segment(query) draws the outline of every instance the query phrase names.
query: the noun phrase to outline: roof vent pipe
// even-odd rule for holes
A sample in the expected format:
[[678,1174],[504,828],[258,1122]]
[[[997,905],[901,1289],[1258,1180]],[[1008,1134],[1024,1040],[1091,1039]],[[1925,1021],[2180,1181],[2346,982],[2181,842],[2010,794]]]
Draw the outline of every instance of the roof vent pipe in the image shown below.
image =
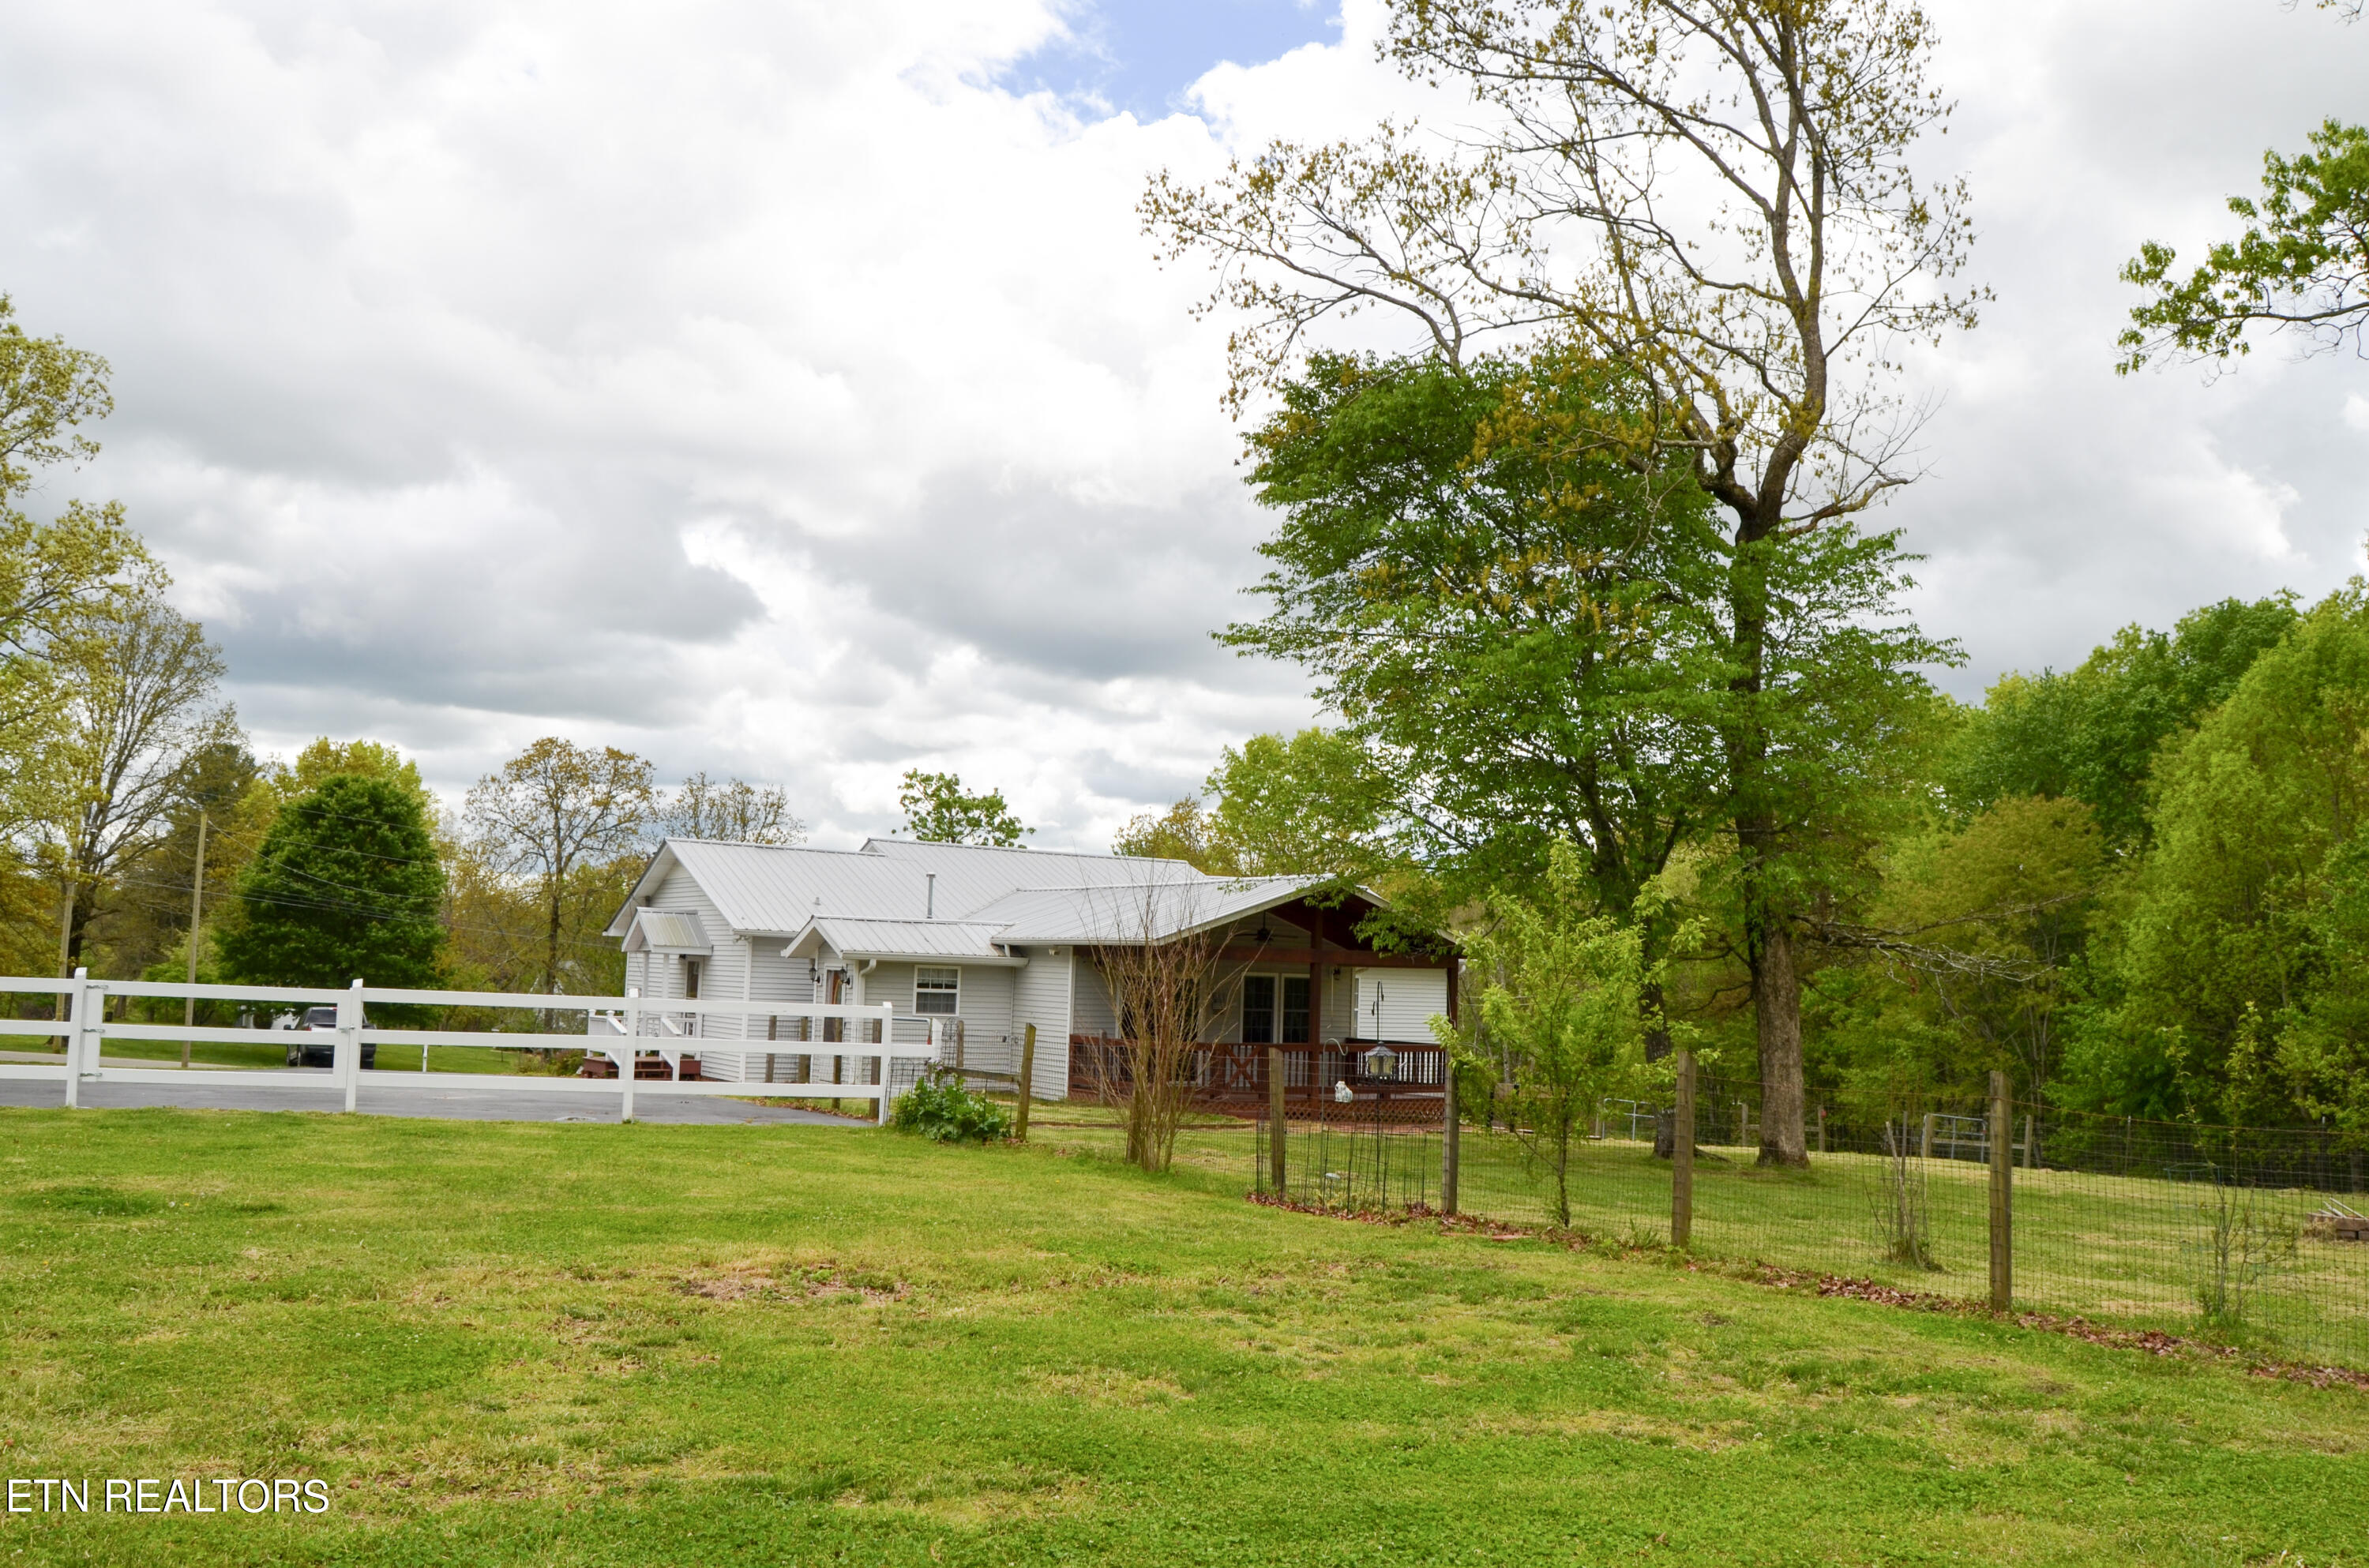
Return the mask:
[[925,919],[934,919],[934,890],[935,874],[925,874],[926,888]]

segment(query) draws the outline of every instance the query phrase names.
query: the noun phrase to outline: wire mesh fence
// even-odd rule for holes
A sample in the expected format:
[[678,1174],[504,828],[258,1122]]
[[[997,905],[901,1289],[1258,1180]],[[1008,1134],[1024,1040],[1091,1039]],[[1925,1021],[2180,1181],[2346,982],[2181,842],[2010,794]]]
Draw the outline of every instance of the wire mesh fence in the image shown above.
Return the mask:
[[[1808,1128],[1808,1168],[1760,1164],[1757,1085],[1705,1077],[1698,1085],[1689,1250],[1705,1256],[1870,1279],[1901,1289],[1977,1302],[1991,1295],[1993,1194],[2003,1164],[2014,1307],[2220,1339],[2301,1360],[2369,1368],[2369,1184],[2361,1148],[2330,1130],[2197,1127],[2099,1116],[2017,1102],[2005,1120],[2001,1150],[1983,1104],[1936,1104],[1873,1118],[1816,1111]],[[1565,1149],[1479,1114],[1459,1127],[1456,1209],[1468,1217],[1514,1224],[1560,1226],[1625,1244],[1666,1244],[1671,1237],[1674,1173],[1666,1107],[1607,1101],[1602,1117]],[[1282,1186],[1276,1185],[1271,1125],[1262,1119],[1253,1140],[1256,1189],[1308,1207],[1348,1212],[1442,1208],[1444,1130],[1389,1125],[1362,1104],[1320,1107],[1286,1124]]]

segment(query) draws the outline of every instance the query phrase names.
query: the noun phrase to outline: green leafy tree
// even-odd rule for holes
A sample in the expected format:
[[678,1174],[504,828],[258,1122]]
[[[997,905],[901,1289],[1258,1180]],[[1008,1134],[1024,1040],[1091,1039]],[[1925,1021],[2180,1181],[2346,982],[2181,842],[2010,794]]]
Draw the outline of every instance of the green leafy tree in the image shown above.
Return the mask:
[[1395,786],[1355,739],[1341,732],[1310,727],[1292,736],[1264,734],[1225,750],[1204,784],[1207,799],[1188,795],[1162,812],[1135,817],[1114,842],[1116,853],[1183,860],[1209,874],[1230,876],[1325,876],[1349,886],[1372,881],[1403,865],[1388,841],[1398,801]]
[[215,748],[240,741],[234,714],[218,700],[225,666],[201,628],[153,593],[106,605],[86,616],[53,653],[63,699],[39,764],[48,805],[37,828],[41,862],[55,874],[61,895],[58,960],[64,973],[80,965],[111,882],[148,860],[170,831],[192,769]]
[[31,818],[57,813],[63,784],[52,773],[48,730],[68,700],[68,681],[59,654],[89,633],[92,618],[161,589],[164,576],[129,528],[121,506],[70,500],[52,520],[38,521],[17,506],[41,470],[87,460],[99,450],[81,428],[111,411],[106,360],[54,338],[37,338],[22,330],[6,296],[0,294],[0,830],[16,830]]
[[233,983],[342,987],[359,978],[374,986],[431,988],[440,981],[445,933],[441,921],[445,880],[436,844],[418,797],[389,779],[336,773],[282,807],[235,889],[240,915],[219,934],[222,967]]
[[685,780],[666,802],[657,830],[670,836],[772,845],[795,845],[806,841],[807,827],[790,809],[785,792],[776,787],[755,785],[737,778],[715,782],[703,770]]
[[2035,1099],[2050,1086],[2059,1070],[2067,1007],[2077,996],[2081,963],[2110,873],[2105,847],[2089,807],[2077,799],[2017,796],[1997,802],[1963,822],[1946,822],[1897,839],[1884,853],[1882,888],[1870,902],[1860,941],[1846,956],[1860,962],[1822,970],[1819,984],[1829,1078],[1850,1104],[1895,1110],[1908,1093],[1980,1098],[1983,1075],[1994,1068],[2009,1070]]
[[2122,850],[2146,842],[2149,779],[2157,755],[2167,741],[2187,730],[2227,697],[2255,660],[2286,636],[2298,619],[2292,595],[2281,594],[2250,602],[2230,598],[2183,616],[2169,634],[2127,625],[2072,671],[2008,676],[1994,686],[1951,742],[1943,771],[1951,800],[1962,814],[2022,795],[2078,799],[2089,805],[2108,845]]
[[1138,814],[1114,839],[1113,853],[1119,855],[1183,861],[1206,873],[1222,876],[1242,876],[1243,869],[1230,844],[1221,835],[1199,796],[1180,798],[1163,812]]
[[[1690,464],[1622,435],[1645,417],[1621,373],[1561,354],[1526,361],[1316,361],[1258,436],[1260,499],[1282,512],[1260,589],[1274,609],[1225,635],[1235,646],[1301,662],[1378,782],[1368,800],[1392,794],[1393,832],[1437,879],[1435,915],[1495,887],[1539,887],[1551,842],[1585,845],[1591,907],[1618,920],[1642,919],[1648,960],[1665,956],[1672,921],[1639,913],[1641,895],[1684,847],[1722,836],[1719,922],[1757,990],[1791,995],[1805,917],[1865,885],[1876,822],[1922,754],[1934,703],[1916,666],[1951,655],[1902,622],[1896,604],[1906,578],[1895,540],[1837,521],[1785,544],[1746,544],[1769,601],[1759,617],[1752,680],[1737,660],[1730,592],[1734,554]],[[1802,1093],[1798,1015],[1761,1008],[1763,1077],[1777,1086],[1770,1159],[1806,1157],[1784,1107]],[[1761,918],[1779,904],[1790,912],[1777,929]],[[1644,1009],[1658,1019],[1663,1000],[1649,988]]]
[[2312,609],[2283,641],[2255,660],[2226,700],[2159,756],[2155,774],[2154,848],[2139,873],[2109,977],[2117,989],[2080,1042],[2067,1071],[2089,1102],[2120,1113],[2256,1123],[2306,1115],[2310,1090],[2284,1062],[2279,1042],[2339,974],[2332,965],[2330,903],[2349,864],[2339,853],[2358,838],[2369,792],[2369,589],[2357,580]]
[[2133,325],[2121,335],[2119,370],[2127,374],[2164,352],[2223,361],[2250,352],[2248,331],[2258,325],[2299,335],[2322,350],[2362,342],[2363,325],[2369,322],[2369,129],[2329,119],[2309,136],[2310,151],[2288,158],[2274,150],[2265,154],[2263,188],[2260,197],[2231,197],[2226,205],[2249,225],[2237,239],[2214,243],[2203,264],[2182,280],[2174,276],[2177,254],[2168,246],[2149,241],[2122,272],[2123,280],[2149,291],[2152,297],[2132,310]]
[[1215,840],[1228,849],[1242,872],[1265,876],[1325,876],[1351,885],[1378,879],[1397,862],[1388,839],[1399,797],[1393,783],[1353,735],[1310,727],[1293,735],[1262,734],[1224,750],[1207,784],[1218,802],[1211,815]]
[[898,803],[906,815],[902,830],[920,841],[1017,848],[1023,837],[1036,830],[1021,824],[999,789],[975,794],[967,791],[957,774],[913,769],[904,773]]
[[1799,737],[1776,731],[1791,703],[1783,631],[1789,583],[1814,579],[1829,529],[1908,480],[1894,343],[1973,326],[1975,298],[1951,287],[1971,237],[1963,185],[1919,182],[1911,150],[1950,110],[1925,74],[1935,41],[1928,17],[1894,0],[1814,0],[1784,6],[1666,0],[1393,0],[1384,51],[1415,80],[1471,92],[1485,130],[1427,147],[1413,132],[1387,123],[1360,143],[1270,145],[1205,189],[1154,177],[1139,209],[1166,256],[1207,258],[1219,279],[1211,302],[1245,318],[1230,338],[1235,403],[1295,378],[1310,332],[1341,316],[1387,313],[1445,363],[1462,368],[1500,335],[1568,344],[1584,362],[1619,366],[1638,385],[1636,418],[1571,432],[1576,442],[1630,446],[1647,475],[1680,463],[1724,516],[1729,545],[1722,590],[1734,701],[1722,715],[1729,817],[1765,1094],[1766,1161],[1804,1162],[1799,921],[1814,895],[1792,810]]
[[1477,993],[1477,1016],[1460,1035],[1439,1018],[1433,1024],[1464,1066],[1495,1080],[1498,1108],[1513,1135],[1554,1180],[1556,1224],[1571,1224],[1569,1187],[1573,1155],[1586,1141],[1603,1100],[1642,1070],[1645,1023],[1640,1010],[1648,973],[1636,929],[1587,910],[1592,891],[1583,855],[1566,841],[1552,845],[1541,899],[1506,893],[1489,899],[1490,924],[1468,941],[1467,958]]
[[557,992],[570,978],[598,981],[614,975],[614,946],[597,936],[620,902],[615,867],[634,853],[659,807],[649,761],[614,748],[584,748],[556,738],[543,738],[471,788],[464,808],[461,881],[475,893],[498,896],[486,901],[524,900],[535,910],[532,975],[536,990]]
[[440,804],[423,781],[415,761],[403,756],[395,746],[365,738],[341,743],[322,736],[307,745],[290,761],[274,761],[265,778],[278,806],[310,794],[331,776],[344,774],[383,779],[412,795],[429,822],[436,820]]

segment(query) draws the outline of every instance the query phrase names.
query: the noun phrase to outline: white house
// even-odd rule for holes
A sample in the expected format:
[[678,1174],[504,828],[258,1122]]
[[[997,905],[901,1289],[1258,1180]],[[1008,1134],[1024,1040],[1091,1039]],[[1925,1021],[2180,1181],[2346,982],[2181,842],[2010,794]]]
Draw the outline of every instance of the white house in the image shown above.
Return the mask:
[[[1431,1017],[1452,1011],[1449,955],[1378,954],[1355,928],[1379,902],[1365,892],[1308,899],[1322,877],[1231,878],[1207,876],[1179,861],[874,839],[853,852],[667,839],[606,932],[624,945],[628,984],[645,997],[895,1004],[903,1039],[943,1019],[942,1035],[959,1027],[966,1067],[1016,1075],[1025,1027],[1037,1028],[1032,1090],[1041,1099],[1084,1090],[1073,1048],[1115,1036],[1119,1026],[1094,956],[1097,947],[1212,932],[1228,971],[1228,1013],[1211,1041],[1211,1094],[1265,1093],[1266,1047],[1288,1047],[1288,1083],[1310,1094],[1356,1074],[1357,1047],[1370,1041],[1412,1047],[1402,1077],[1437,1084]],[[705,1078],[781,1081],[799,1021],[709,1016],[697,1047]]]

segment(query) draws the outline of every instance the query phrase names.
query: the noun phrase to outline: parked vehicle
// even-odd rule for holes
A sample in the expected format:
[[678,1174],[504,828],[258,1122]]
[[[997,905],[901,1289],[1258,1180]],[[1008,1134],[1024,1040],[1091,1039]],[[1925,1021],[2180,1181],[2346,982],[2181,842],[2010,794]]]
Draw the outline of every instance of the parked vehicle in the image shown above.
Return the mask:
[[[308,1008],[300,1022],[292,1025],[293,1036],[287,1050],[286,1064],[291,1067],[334,1067],[334,1035],[338,1021],[338,1009],[333,1004]],[[367,1071],[374,1068],[375,1045],[366,1041],[361,1047],[360,1067]]]

